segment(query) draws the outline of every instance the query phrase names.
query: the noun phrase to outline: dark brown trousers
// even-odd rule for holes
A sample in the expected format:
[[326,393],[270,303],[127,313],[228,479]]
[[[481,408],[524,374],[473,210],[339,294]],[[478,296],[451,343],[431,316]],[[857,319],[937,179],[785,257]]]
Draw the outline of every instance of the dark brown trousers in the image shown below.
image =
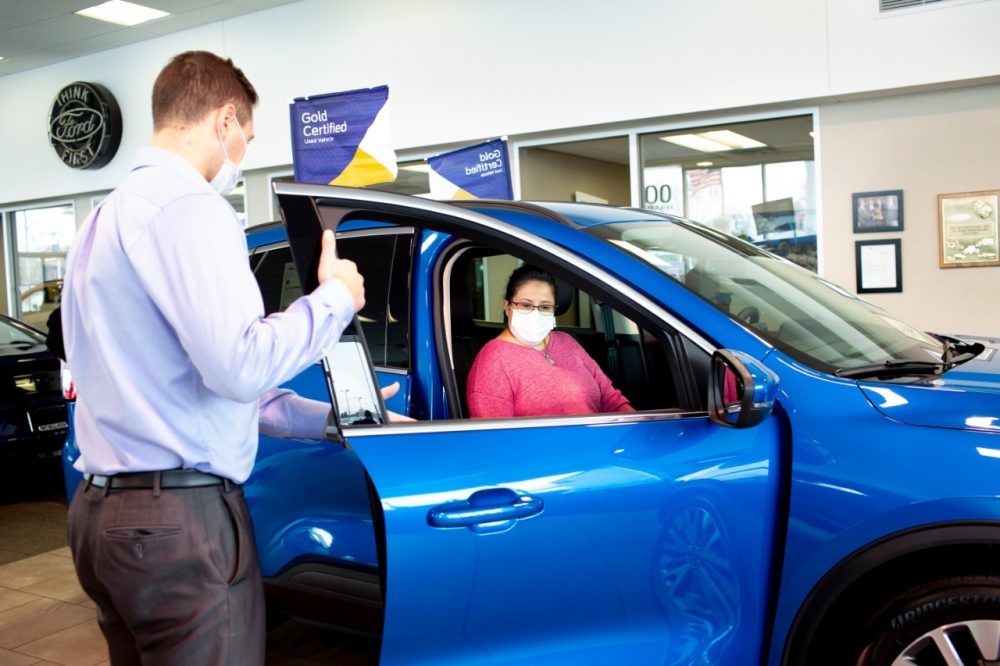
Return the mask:
[[69,509],[69,541],[81,586],[98,606],[98,620],[109,646],[112,666],[205,666],[224,665],[255,666],[265,664],[265,613],[262,581],[251,522],[240,487],[230,484],[197,488],[161,489],[158,495],[151,489],[109,490],[83,482],[77,489]]

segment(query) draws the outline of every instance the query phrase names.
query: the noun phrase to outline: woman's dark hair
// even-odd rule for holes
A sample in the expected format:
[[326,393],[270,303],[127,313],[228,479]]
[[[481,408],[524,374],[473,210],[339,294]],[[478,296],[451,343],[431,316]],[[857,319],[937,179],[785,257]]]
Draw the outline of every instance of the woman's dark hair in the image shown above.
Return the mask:
[[510,302],[514,295],[521,286],[527,282],[534,281],[546,282],[552,289],[554,301],[558,303],[558,290],[555,278],[549,273],[535,266],[528,264],[524,264],[512,272],[510,276],[506,287],[505,300]]

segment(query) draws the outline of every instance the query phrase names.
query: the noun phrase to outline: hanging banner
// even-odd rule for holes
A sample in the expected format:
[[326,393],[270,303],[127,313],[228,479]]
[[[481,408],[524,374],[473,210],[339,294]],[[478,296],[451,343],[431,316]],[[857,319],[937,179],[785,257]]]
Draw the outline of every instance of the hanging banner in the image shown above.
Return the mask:
[[388,86],[297,98],[290,106],[294,177],[298,183],[325,184],[359,187],[371,184],[394,181],[397,174],[396,156],[389,139]]
[[432,157],[427,160],[430,166],[429,182],[432,197],[442,199],[513,199],[506,143],[501,138]]

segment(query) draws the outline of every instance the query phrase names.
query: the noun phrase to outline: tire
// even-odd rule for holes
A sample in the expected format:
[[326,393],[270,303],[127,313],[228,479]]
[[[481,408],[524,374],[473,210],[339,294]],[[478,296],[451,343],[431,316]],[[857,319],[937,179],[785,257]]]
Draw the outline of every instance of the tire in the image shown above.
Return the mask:
[[935,666],[939,665],[986,666],[1000,666],[1000,576],[989,575],[946,578],[907,589],[874,612],[864,624],[861,648],[853,662],[858,666]]

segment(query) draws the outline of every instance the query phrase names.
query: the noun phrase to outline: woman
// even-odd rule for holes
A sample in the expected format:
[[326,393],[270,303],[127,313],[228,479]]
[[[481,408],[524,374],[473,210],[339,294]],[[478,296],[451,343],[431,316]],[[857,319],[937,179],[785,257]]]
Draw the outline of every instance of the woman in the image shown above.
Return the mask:
[[524,265],[514,271],[509,278],[504,298],[505,330],[484,346],[475,359],[468,378],[467,397],[470,416],[476,418],[578,414],[623,411],[634,411],[626,398],[617,390],[595,362],[570,335],[552,330],[555,324],[556,283],[551,275],[533,266]]

